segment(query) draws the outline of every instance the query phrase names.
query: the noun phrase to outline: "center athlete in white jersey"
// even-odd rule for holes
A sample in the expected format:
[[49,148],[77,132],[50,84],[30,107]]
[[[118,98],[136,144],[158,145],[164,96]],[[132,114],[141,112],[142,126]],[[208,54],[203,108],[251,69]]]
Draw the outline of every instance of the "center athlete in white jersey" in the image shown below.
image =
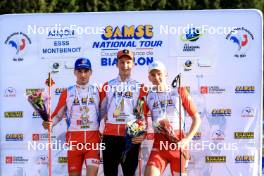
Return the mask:
[[126,145],[125,142],[125,130],[127,122],[136,118],[133,112],[134,109],[137,105],[138,99],[143,96],[143,92],[142,88],[139,83],[131,78],[131,73],[134,63],[133,53],[126,49],[118,52],[117,55],[117,67],[119,71],[118,77],[105,83],[102,89],[101,97],[101,115],[103,118],[101,122],[100,128],[102,129],[103,139],[102,143],[104,143],[106,148],[103,152],[103,157],[104,175],[109,176],[118,176],[118,165],[121,164],[124,176],[133,176],[137,167],[138,163],[138,157],[140,145],[144,138],[144,135],[137,137],[133,138],[131,142],[135,144],[128,153],[125,162],[121,162],[121,157]]

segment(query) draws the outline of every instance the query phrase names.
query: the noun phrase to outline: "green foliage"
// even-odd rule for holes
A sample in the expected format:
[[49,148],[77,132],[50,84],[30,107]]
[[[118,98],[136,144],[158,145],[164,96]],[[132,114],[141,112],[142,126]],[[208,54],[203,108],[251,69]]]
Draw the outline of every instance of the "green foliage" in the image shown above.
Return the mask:
[[15,13],[40,13],[63,12],[87,12],[110,11],[129,11],[152,10],[180,10],[203,9],[226,9],[253,8],[257,9],[264,10],[264,0],[205,0],[2,0],[0,3],[0,14]]

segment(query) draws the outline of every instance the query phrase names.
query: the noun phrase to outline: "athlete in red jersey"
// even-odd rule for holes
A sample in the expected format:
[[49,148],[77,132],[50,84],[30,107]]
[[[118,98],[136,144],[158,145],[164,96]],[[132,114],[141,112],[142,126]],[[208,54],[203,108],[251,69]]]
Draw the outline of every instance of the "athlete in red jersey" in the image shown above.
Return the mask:
[[[166,81],[166,68],[162,63],[158,61],[154,61],[149,68],[149,79],[152,83],[154,85],[154,89],[150,90],[146,98],[147,105],[147,109],[150,113],[154,130],[154,142],[153,146],[147,165],[145,172],[145,176],[158,176],[162,174],[166,167],[169,162],[170,164],[172,176],[186,176],[186,169],[188,161],[188,151],[186,151],[188,144],[197,131],[199,127],[200,123],[200,117],[190,97],[185,88],[173,89],[168,89]],[[192,123],[191,127],[189,131],[186,135],[180,135],[180,129],[183,134],[184,121],[183,110],[185,109],[189,115],[192,119]],[[166,130],[170,131],[172,135],[168,135],[164,134],[164,130],[160,129],[161,124]],[[179,116],[180,112],[179,105],[179,98],[181,98],[181,117]],[[174,149],[176,148],[171,143],[177,143],[178,148]],[[181,120],[181,123],[178,122]]]

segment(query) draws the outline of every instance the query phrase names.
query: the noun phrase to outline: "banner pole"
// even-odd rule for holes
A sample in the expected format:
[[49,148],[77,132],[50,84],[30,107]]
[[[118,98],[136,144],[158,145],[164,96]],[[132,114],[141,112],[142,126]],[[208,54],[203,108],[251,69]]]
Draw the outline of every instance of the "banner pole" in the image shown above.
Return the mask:
[[[181,114],[181,74],[179,73],[172,82],[171,86],[176,89],[177,89],[179,96],[179,137],[181,141],[182,137],[182,131],[181,133],[182,127],[181,129],[182,124],[181,119],[182,121]],[[179,147],[180,159],[180,176],[182,175],[182,155],[181,146],[177,146]],[[171,173],[172,175],[174,174],[172,173]]]
[[[180,140],[182,140],[182,124],[181,120],[182,122],[181,109],[181,102],[182,104],[181,99],[181,93],[179,96],[179,119],[180,117],[179,122],[179,126],[180,136]],[[182,153],[181,149],[182,151],[181,146],[179,150],[180,150],[180,176],[182,175]],[[180,91],[178,92],[182,93],[180,92],[181,90],[181,74],[178,75],[179,89]]]
[[[52,151],[51,146],[52,148],[51,141],[51,132],[52,134],[51,128],[48,128],[48,142],[49,146],[48,151],[48,175],[51,176],[52,176]],[[49,121],[53,120],[51,118],[51,89],[52,83],[51,74],[49,71],[48,76],[48,82],[47,80],[48,84],[47,83],[48,87],[48,113]]]

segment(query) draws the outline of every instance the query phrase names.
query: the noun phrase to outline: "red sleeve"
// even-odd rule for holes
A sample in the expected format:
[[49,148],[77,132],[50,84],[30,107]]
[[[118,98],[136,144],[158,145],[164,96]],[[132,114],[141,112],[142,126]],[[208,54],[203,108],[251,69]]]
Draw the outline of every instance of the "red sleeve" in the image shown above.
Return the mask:
[[67,94],[67,90],[68,89],[64,90],[61,94],[57,105],[54,112],[52,113],[51,118],[52,119],[57,115],[58,115],[60,111],[64,108],[66,104]]
[[191,117],[194,116],[195,113],[197,113],[197,110],[192,100],[191,99],[191,98],[185,87],[180,87],[178,90],[179,95],[181,96],[182,104],[185,109],[187,112]]

